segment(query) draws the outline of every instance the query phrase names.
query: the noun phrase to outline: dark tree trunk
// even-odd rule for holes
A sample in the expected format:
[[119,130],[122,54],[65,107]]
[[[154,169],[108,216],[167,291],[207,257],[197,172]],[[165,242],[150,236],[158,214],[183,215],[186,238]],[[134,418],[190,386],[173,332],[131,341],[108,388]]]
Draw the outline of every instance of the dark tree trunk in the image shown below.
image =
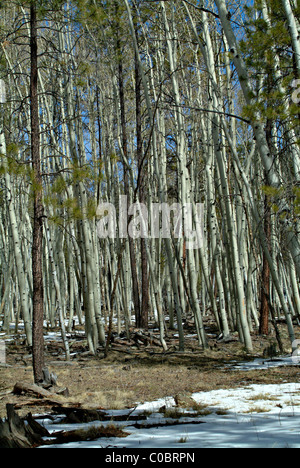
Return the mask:
[[[129,236],[128,240],[129,244],[131,270],[133,293],[133,300],[135,313],[136,323],[139,323],[140,317],[140,300],[139,287],[137,275],[136,255],[135,251],[134,240]],[[127,140],[126,125],[125,110],[124,91],[123,74],[123,70],[121,60],[119,66],[119,83],[120,99],[121,115],[122,137],[123,150],[126,160],[128,155],[127,150]],[[128,202],[128,209],[130,205],[130,195],[128,175],[128,170],[125,163],[123,164],[124,172],[124,187]]]
[[[119,88],[120,108],[121,118],[122,140],[122,148],[126,161],[128,155],[127,140],[126,121],[125,100],[124,85],[121,43],[118,30],[118,24],[115,25],[116,37],[116,50],[118,62],[118,80]],[[140,308],[141,310],[140,301],[139,286],[137,274],[136,256],[135,251],[134,241],[129,235],[129,245],[131,269],[134,308],[136,321],[138,323],[140,319]],[[128,169],[125,162],[123,163],[124,177],[124,189],[128,199],[128,207],[130,204],[130,195],[128,173]],[[114,18],[118,19],[118,3],[115,1],[115,10],[116,14]]]
[[[146,187],[147,167],[144,160],[143,153],[142,128],[141,105],[141,80],[139,64],[137,55],[135,55],[135,83],[136,105],[136,124],[137,146],[137,158],[139,170],[139,179],[140,183],[139,190],[139,195],[140,203],[146,203]],[[144,238],[141,238],[141,258],[142,280],[142,301],[140,314],[138,322],[136,326],[140,328],[147,329],[148,327],[149,305],[149,282],[148,267],[146,246],[146,242]]]
[[[261,286],[261,299],[260,322],[259,333],[263,335],[269,335],[270,299],[270,267],[264,252],[263,257],[262,283]],[[270,201],[268,195],[265,196],[264,217],[264,228],[269,250],[271,250],[271,216]],[[274,147],[273,146],[272,141],[272,121],[268,119],[266,127],[266,137],[270,148]],[[266,182],[267,180],[267,174],[266,176]]]
[[38,383],[43,380],[44,356],[44,347],[43,326],[44,310],[43,271],[42,263],[43,243],[43,213],[42,190],[42,179],[41,172],[40,149],[39,114],[38,93],[38,54],[37,31],[37,20],[36,7],[32,4],[31,10],[31,67],[30,90],[31,126],[31,150],[33,174],[34,212],[33,227],[32,262],[33,282],[33,369],[35,382]]
[[[270,296],[270,268],[265,253],[263,256],[262,285],[261,290],[261,299],[260,322],[260,327],[259,332],[263,335],[269,335],[269,322],[270,310],[269,306]],[[264,226],[265,232],[268,242],[268,247],[270,250],[271,230],[271,216],[269,202],[267,195],[265,198],[265,217]]]

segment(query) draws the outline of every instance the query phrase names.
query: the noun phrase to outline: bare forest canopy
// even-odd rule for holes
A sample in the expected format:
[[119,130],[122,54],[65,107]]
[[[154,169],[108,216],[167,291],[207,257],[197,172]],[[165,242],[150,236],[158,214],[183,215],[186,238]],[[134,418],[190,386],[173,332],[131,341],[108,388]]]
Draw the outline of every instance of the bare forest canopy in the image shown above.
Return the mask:
[[[300,272],[299,216],[300,210],[300,149],[299,145],[300,93],[300,0],[188,0],[96,0],[0,1],[0,202],[0,317],[2,330],[8,330],[11,324],[24,328],[28,347],[33,345],[37,381],[41,380],[43,325],[61,327],[67,359],[69,355],[68,334],[75,322],[84,325],[88,348],[94,354],[101,345],[108,352],[112,331],[129,333],[130,327],[145,329],[156,324],[162,349],[168,349],[165,337],[169,329],[178,329],[180,351],[185,347],[184,321],[192,318],[200,349],[208,347],[205,320],[212,317],[217,331],[227,337],[236,333],[248,352],[252,351],[252,333],[258,331],[265,335],[274,326],[280,343],[276,322],[284,320],[292,346],[300,316],[299,278]],[[181,225],[181,236],[159,234],[156,239],[143,234],[143,225],[131,236],[117,228],[114,236],[99,237],[99,205],[105,203],[115,206],[118,219],[120,197],[127,197],[128,207],[137,202],[149,209],[154,204],[186,206],[204,205],[202,248],[187,248],[188,234]]]

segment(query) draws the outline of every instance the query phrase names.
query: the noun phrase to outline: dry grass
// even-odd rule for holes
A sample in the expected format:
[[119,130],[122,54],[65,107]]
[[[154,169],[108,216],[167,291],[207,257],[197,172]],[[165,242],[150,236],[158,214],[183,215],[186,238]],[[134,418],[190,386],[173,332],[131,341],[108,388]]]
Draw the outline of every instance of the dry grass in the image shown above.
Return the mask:
[[91,391],[78,394],[77,401],[80,399],[84,407],[90,407],[94,405],[103,408],[108,408],[113,410],[117,410],[122,409],[127,406],[127,402],[132,401],[133,395],[133,391],[123,391],[119,389],[115,391],[99,392],[101,391],[91,392]]
[[173,419],[178,420],[186,416],[184,412],[179,408],[166,408],[164,412],[164,417],[168,419]]
[[[61,356],[54,357],[49,350],[46,359],[47,367],[58,375],[58,385],[69,389],[70,396],[66,402],[78,402],[88,408],[120,409],[134,407],[137,403],[141,403],[180,394],[190,395],[196,392],[233,388],[255,384],[268,384],[284,382],[298,382],[300,373],[299,368],[295,367],[283,367],[266,370],[242,371],[230,370],[226,366],[231,360],[244,361],[251,358],[244,351],[239,342],[217,346],[213,345],[209,351],[205,352],[188,348],[186,353],[175,352],[170,354],[156,353],[151,355],[143,349],[132,354],[113,352],[105,359],[101,356],[87,356],[81,357],[79,352],[77,359],[68,363],[64,362]],[[17,381],[32,383],[33,379],[30,356],[24,356],[24,346],[14,343],[7,348],[7,362],[10,367],[0,367],[0,417],[4,417],[7,413],[5,407],[7,403],[25,404],[26,397],[7,394]],[[22,407],[20,412],[26,414],[30,411],[34,413],[40,413],[44,411],[40,400],[36,405]],[[255,350],[262,352],[263,347],[260,339],[254,340]]]
[[270,409],[265,408],[256,406],[257,407],[254,407],[247,410],[249,411],[245,411],[245,415],[247,413],[265,413],[270,412]]
[[188,442],[188,438],[186,435],[185,437],[181,437],[178,441],[178,443],[179,443],[183,444]]
[[111,424],[106,426],[92,426],[86,429],[80,429],[54,434],[55,440],[53,440],[48,444],[63,444],[71,442],[87,441],[91,441],[96,440],[100,438],[124,438],[131,434],[124,431],[121,427]]
[[257,401],[261,400],[270,401],[278,401],[278,399],[277,397],[273,395],[274,396],[267,394],[260,394],[256,395],[252,395],[254,396],[248,398],[249,401]]

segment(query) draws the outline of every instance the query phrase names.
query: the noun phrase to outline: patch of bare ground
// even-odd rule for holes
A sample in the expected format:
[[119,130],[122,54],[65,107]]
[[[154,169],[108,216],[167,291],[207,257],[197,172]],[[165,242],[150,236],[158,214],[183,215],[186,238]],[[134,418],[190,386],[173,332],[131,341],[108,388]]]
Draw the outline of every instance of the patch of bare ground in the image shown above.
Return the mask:
[[[114,346],[106,359],[100,349],[97,356],[89,355],[85,343],[74,340],[71,350],[76,351],[70,362],[65,362],[61,344],[47,342],[46,366],[58,376],[58,386],[68,388],[69,396],[61,398],[63,404],[79,404],[82,408],[109,409],[133,408],[137,403],[154,400],[165,397],[224,388],[233,388],[262,383],[299,382],[300,367],[296,366],[247,371],[231,369],[228,365],[234,361],[240,362],[263,356],[265,350],[275,339],[253,336],[254,354],[250,357],[237,340],[227,343],[218,343],[215,338],[210,340],[210,349],[206,352],[199,350],[194,340],[187,341],[186,351],[182,353],[176,349],[176,337],[174,333],[173,345],[169,352],[165,353],[158,347],[140,346],[114,350]],[[0,417],[6,417],[6,403],[14,404],[20,415],[25,415],[29,412],[40,415],[51,408],[51,403],[26,395],[13,395],[12,390],[16,382],[33,383],[31,355],[17,339],[7,346],[7,366],[0,367]],[[287,353],[289,349],[287,338],[285,342]]]

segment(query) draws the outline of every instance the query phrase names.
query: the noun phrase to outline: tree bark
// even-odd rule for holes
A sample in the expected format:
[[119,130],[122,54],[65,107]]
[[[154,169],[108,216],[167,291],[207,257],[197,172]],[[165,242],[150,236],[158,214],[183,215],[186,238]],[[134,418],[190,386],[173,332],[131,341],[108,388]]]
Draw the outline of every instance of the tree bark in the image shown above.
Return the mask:
[[[263,269],[262,274],[261,297],[260,322],[259,333],[262,335],[269,335],[269,316],[270,312],[269,308],[270,294],[270,268],[265,252],[263,255]],[[271,232],[271,216],[268,197],[267,195],[265,198],[265,217],[264,226],[266,237],[268,243],[268,247],[270,250]]]
[[[147,170],[143,155],[142,125],[141,104],[142,95],[141,94],[141,77],[137,54],[135,51],[135,84],[136,106],[136,125],[137,147],[137,156],[139,176],[140,183],[139,192],[139,199],[142,204],[146,202],[146,196],[145,192],[146,186],[145,180],[147,174]],[[148,329],[149,301],[149,284],[148,267],[146,246],[146,242],[144,238],[141,238],[141,271],[142,275],[141,286],[141,290],[142,296],[140,314],[136,326],[139,328]],[[136,35],[137,37],[137,30]]]
[[297,72],[298,78],[300,75],[300,47],[299,32],[297,26],[296,19],[294,15],[290,1],[291,0],[282,0],[282,2],[286,16],[291,37],[294,56],[294,61],[296,65]]
[[[233,55],[233,61],[238,74],[241,87],[247,105],[254,106],[256,105],[255,93],[252,87],[247,68],[242,56],[239,45],[229,19],[229,14],[225,0],[216,0],[216,3],[223,29],[227,39],[230,51]],[[251,122],[251,124],[256,141],[259,154],[267,176],[267,180],[269,185],[275,188],[280,188],[280,181],[266,137],[264,127],[260,120],[260,115],[256,112]],[[297,235],[291,227],[290,223],[286,223],[284,229],[287,241],[287,246],[291,253],[294,260],[297,273],[300,277],[300,244]],[[279,201],[284,209],[287,204],[287,200],[283,198]],[[285,8],[291,7],[288,0],[283,0]],[[293,15],[288,15],[289,25],[294,18]]]
[[43,263],[42,259],[43,251],[43,218],[42,185],[40,149],[39,113],[38,90],[38,50],[37,27],[37,16],[36,7],[32,5],[30,10],[31,18],[30,16],[31,39],[30,43],[31,53],[30,101],[31,115],[31,151],[33,174],[34,212],[33,227],[32,260],[33,288],[33,325],[32,329],[33,335],[33,364],[34,380],[37,383],[43,380],[44,357],[44,344],[43,329],[44,307],[43,272]]
[[37,447],[43,443],[43,437],[45,436],[49,437],[50,435],[48,431],[42,426],[37,423],[30,414],[24,419],[20,418],[18,414],[15,412],[13,404],[6,404],[7,415],[7,419],[3,421],[0,418],[0,448],[16,448],[20,449]]
[[[124,173],[124,185],[125,193],[128,198],[128,209],[130,205],[130,193],[127,162],[128,150],[126,123],[125,98],[122,57],[121,52],[121,43],[117,27],[116,25],[116,49],[118,64],[118,80],[119,90],[120,110],[122,137],[122,149],[125,160],[123,163]],[[136,322],[137,326],[140,322],[140,313],[141,309],[138,278],[137,275],[137,269],[135,248],[133,239],[129,235],[129,244],[130,258],[133,295],[133,299]],[[115,10],[116,8],[116,19],[118,16],[118,7],[116,3]]]

